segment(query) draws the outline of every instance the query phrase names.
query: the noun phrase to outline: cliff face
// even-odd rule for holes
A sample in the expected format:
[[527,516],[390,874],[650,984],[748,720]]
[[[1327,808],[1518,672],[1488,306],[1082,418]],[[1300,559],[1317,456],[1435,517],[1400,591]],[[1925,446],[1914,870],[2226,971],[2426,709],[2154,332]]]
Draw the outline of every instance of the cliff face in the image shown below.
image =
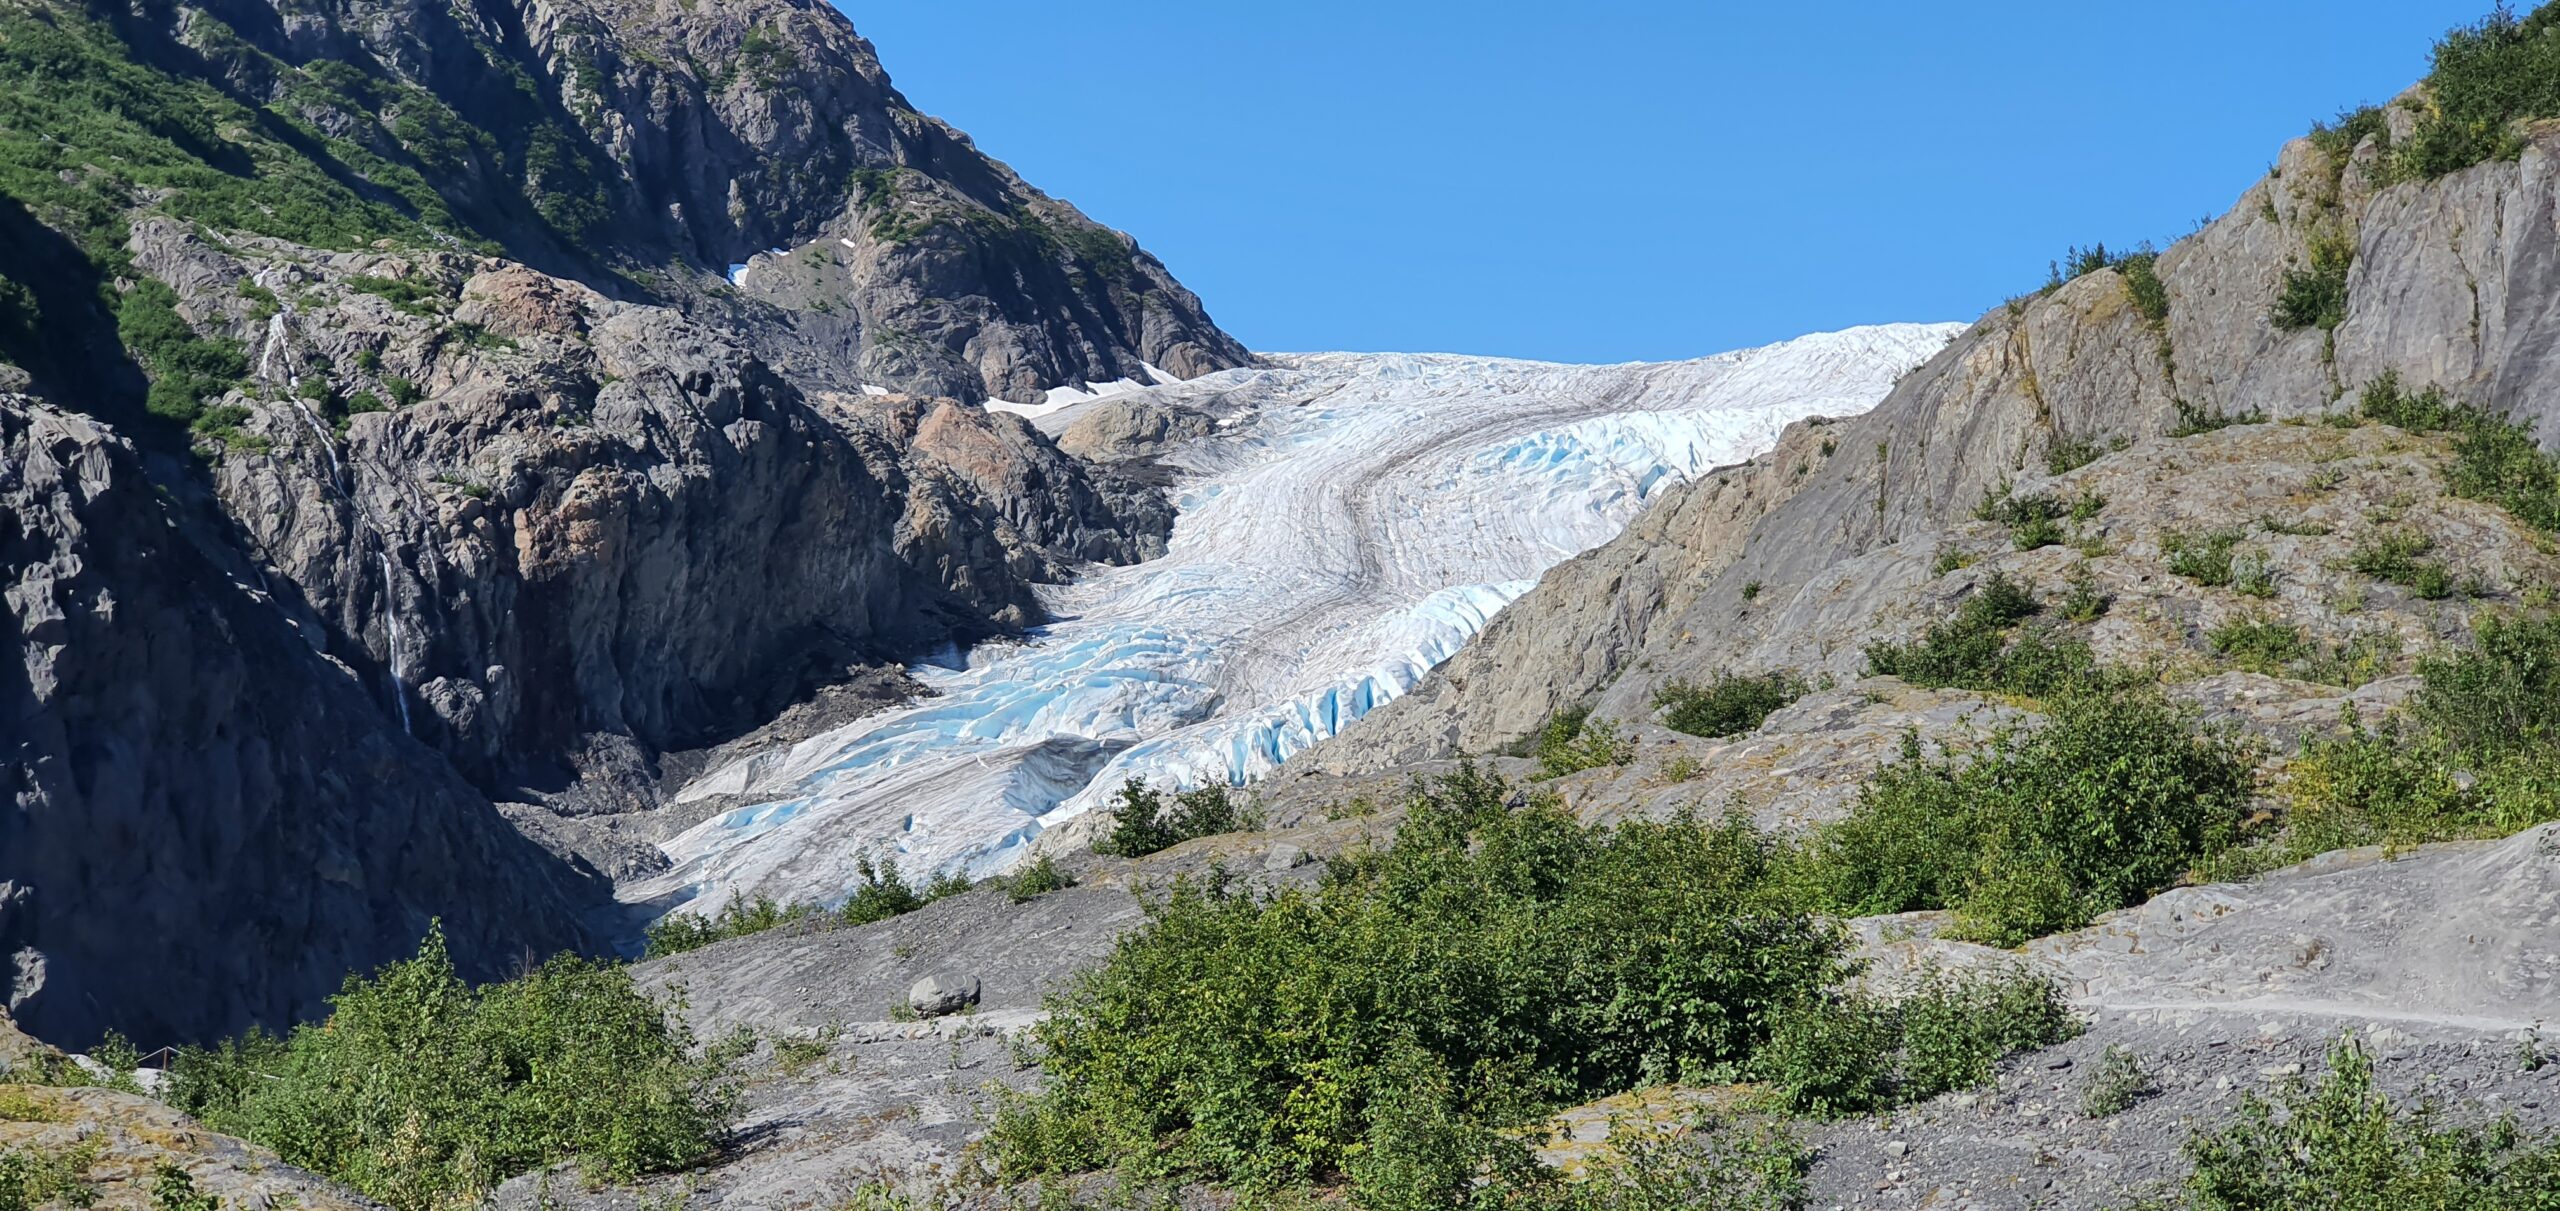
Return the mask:
[[[208,326],[238,331],[255,381],[232,451],[214,463],[214,489],[254,555],[281,574],[341,659],[369,671],[383,705],[495,794],[552,790],[599,741],[654,754],[760,724],[798,695],[867,658],[999,633],[1037,620],[1032,587],[1086,560],[1130,561],[1158,550],[1171,514],[1158,499],[1064,456],[1018,417],[909,397],[803,393],[716,330],[666,308],[613,302],[580,285],[498,260],[445,254],[298,256],[253,240],[217,247],[164,220],[137,224],[131,247],[137,265],[177,288]],[[235,289],[244,281],[278,298],[272,307]]]
[[[2435,180],[2376,185],[2377,138],[2337,158],[2309,139],[2295,141],[2228,214],[2158,255],[2151,311],[2123,272],[2107,267],[1996,309],[1909,376],[1873,412],[1844,422],[1793,428],[1774,453],[1671,492],[1617,540],[1558,568],[1421,686],[1306,760],[1315,768],[1369,770],[1511,742],[1562,708],[1596,699],[1605,714],[1643,715],[1658,684],[1745,670],[1793,593],[1843,561],[1958,522],[1999,482],[2033,476],[2064,443],[2097,447],[2170,433],[2188,417],[2307,417],[2352,406],[2348,395],[2390,371],[2537,426],[2547,446],[2560,435],[2560,136],[2542,132],[2515,161],[2490,162]],[[2335,331],[2277,324],[2276,303],[2290,281],[2313,271],[2321,242],[2353,249]]]
[[519,954],[595,945],[581,919],[605,892],[599,878],[561,866],[520,837],[434,753],[389,724],[350,674],[299,635],[248,568],[218,566],[181,529],[128,444],[95,423],[22,396],[0,396],[0,618],[12,657],[0,662],[0,735],[7,738],[8,811],[0,813],[0,944],[13,959],[0,978],[9,1012],[40,1036],[80,1045],[111,1024],[141,1039],[192,1038],[315,1014],[346,973],[409,950],[437,917],[490,978]]
[[1210,371],[1250,360],[1150,255],[1031,186],[904,100],[842,14],[799,0],[493,2],[146,0],[115,7],[0,0],[0,392],[17,392],[1,524],[17,579],[0,634],[24,650],[0,751],[18,809],[0,822],[0,938],[17,958],[9,996],[33,1030],[76,1043],[111,1025],[152,1045],[307,1017],[343,974],[407,954],[435,916],[474,975],[495,975],[524,956],[624,941],[592,871],[520,841],[491,799],[537,836],[560,832],[543,816],[650,808],[659,756],[752,729],[866,667],[1039,622],[1036,584],[1160,552],[1172,515],[1158,488],[1068,456],[1024,421],[974,406],[1082,382]]

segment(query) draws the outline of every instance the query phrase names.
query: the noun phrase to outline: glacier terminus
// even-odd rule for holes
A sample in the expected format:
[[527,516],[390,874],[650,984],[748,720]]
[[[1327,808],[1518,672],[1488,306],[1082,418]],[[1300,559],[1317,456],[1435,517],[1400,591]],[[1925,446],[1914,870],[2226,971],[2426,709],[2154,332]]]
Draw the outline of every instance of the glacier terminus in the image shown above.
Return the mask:
[[[1691,361],[1589,367],[1450,355],[1279,355],[1259,366],[1128,391],[1216,417],[1215,432],[1170,452],[1179,515],[1165,556],[1136,566],[1098,569],[1047,594],[1053,621],[1018,643],[992,644],[914,672],[933,694],[792,745],[730,761],[685,785],[677,800],[738,803],[664,843],[673,867],[623,893],[633,900],[713,912],[733,895],[836,904],[859,886],[858,858],[893,859],[912,876],[955,867],[977,875],[1006,869],[1044,830],[1105,803],[1133,777],[1173,790],[1215,781],[1243,786],[1409,689],[1554,565],[1613,537],[1660,489],[1768,450],[1788,422],[1863,412],[1962,329],[1949,323],[1864,327]],[[1100,398],[1046,412],[1037,423],[1058,432]]]

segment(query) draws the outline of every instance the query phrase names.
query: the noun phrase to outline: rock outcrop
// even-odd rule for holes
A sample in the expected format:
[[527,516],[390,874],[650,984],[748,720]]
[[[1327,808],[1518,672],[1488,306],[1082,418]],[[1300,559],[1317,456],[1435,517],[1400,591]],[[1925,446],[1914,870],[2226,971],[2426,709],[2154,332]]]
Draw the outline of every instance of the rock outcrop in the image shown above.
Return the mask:
[[[1039,619],[1033,587],[1088,561],[1126,562],[1160,551],[1171,513],[1158,496],[1066,456],[1019,417],[915,397],[803,393],[729,338],[668,308],[611,301],[580,285],[505,262],[453,255],[306,254],[256,239],[217,248],[172,223],[138,223],[131,245],[136,264],[174,286],[204,328],[235,333],[248,353],[255,385],[229,398],[248,413],[212,475],[252,554],[281,574],[341,659],[369,671],[384,706],[495,794],[534,794],[615,760],[597,749],[633,746],[638,760],[742,732],[860,662],[1006,632]],[[242,281],[285,298],[272,310],[234,285]]]
[[[2097,447],[2166,434],[2194,420],[2307,417],[2351,408],[2349,395],[2390,371],[2537,426],[2546,444],[2560,440],[2560,327],[2551,262],[2560,249],[2560,136],[2544,131],[2512,162],[2490,162],[2440,179],[2373,188],[2362,166],[2377,154],[2371,141],[2342,163],[2300,139],[2230,213],[2158,255],[2159,305],[2147,313],[2127,277],[2110,267],[1998,308],[1911,375],[1871,414],[1825,427],[1797,426],[1771,454],[1670,492],[1618,540],[1557,568],[1412,694],[1382,709],[1312,759],[1322,768],[1371,769],[1510,742],[1564,707],[1599,698],[1605,713],[1634,715],[1662,681],[1732,671],[1760,633],[1733,620],[1767,613],[1846,561],[1956,524],[1995,486],[2042,468],[2056,449]],[[2287,330],[2271,317],[2288,277],[2309,265],[2312,241],[2341,235],[2355,243],[2344,317],[2332,334],[2312,326]]]
[[11,958],[0,979],[8,1010],[40,1037],[80,1046],[112,1026],[149,1045],[312,1016],[346,975],[410,951],[437,919],[473,974],[495,978],[522,957],[597,945],[582,919],[604,901],[602,880],[558,864],[524,840],[433,751],[411,740],[371,702],[350,670],[319,652],[246,565],[224,566],[191,530],[203,524],[164,502],[128,443],[86,418],[19,396],[0,397],[0,628],[13,655],[0,663],[0,771],[11,799],[0,819],[0,946]]

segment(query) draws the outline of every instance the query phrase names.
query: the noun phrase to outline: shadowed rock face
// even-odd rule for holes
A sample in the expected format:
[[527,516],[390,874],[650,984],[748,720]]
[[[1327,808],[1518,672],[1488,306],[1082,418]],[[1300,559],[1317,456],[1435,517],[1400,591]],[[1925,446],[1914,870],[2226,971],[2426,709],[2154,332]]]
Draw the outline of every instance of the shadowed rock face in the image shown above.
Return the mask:
[[[813,686],[866,659],[1004,632],[1038,620],[1033,588],[1088,560],[1127,562],[1160,550],[1171,512],[1156,496],[1068,458],[1019,417],[911,397],[803,393],[718,330],[661,307],[612,302],[582,286],[501,261],[436,254],[302,256],[257,240],[219,250],[167,222],[136,227],[136,260],[186,292],[205,326],[239,333],[261,389],[243,426],[265,450],[236,450],[214,463],[215,490],[257,556],[284,576],[342,660],[369,671],[383,704],[492,793],[543,792],[600,760],[597,744],[628,747],[641,759],[758,725]],[[305,394],[389,393],[394,378],[418,392],[418,403],[349,417],[340,435]],[[259,323],[232,284],[257,280],[294,300]],[[403,310],[349,282],[392,277],[426,300]]]
[[[380,213],[270,213],[269,227],[335,250],[234,230],[180,204],[184,190],[112,194],[122,225],[93,223],[46,199],[5,200],[0,271],[43,304],[42,349],[10,337],[0,391],[30,390],[56,409],[14,398],[0,530],[13,590],[0,630],[26,653],[0,707],[0,754],[18,810],[0,822],[0,935],[16,965],[0,982],[32,1031],[77,1045],[108,1025],[155,1043],[310,1017],[345,973],[407,954],[438,915],[472,975],[495,976],[524,955],[609,947],[623,922],[593,921],[593,872],[524,843],[489,801],[576,854],[578,815],[652,806],[659,755],[739,735],[876,666],[1038,623],[1037,584],[1161,551],[1172,517],[1159,488],[1068,456],[1022,419],[974,406],[1086,382],[1205,372],[1250,360],[1151,256],[1031,186],[907,103],[835,8],[796,0],[577,0],[473,5],[154,0],[107,12],[36,0],[10,19],[78,45],[62,62],[162,98],[207,85],[274,126],[258,153],[340,185]],[[199,399],[211,437],[143,419],[144,350],[128,347],[114,299],[151,281],[167,285],[189,336],[240,350],[248,371]],[[178,132],[171,153],[248,175],[245,154]]]
[[522,838],[432,751],[398,732],[344,667],[314,651],[248,571],[208,556],[173,519],[129,445],[99,425],[21,396],[0,396],[0,622],[11,655],[0,666],[0,768],[12,800],[0,814],[0,943],[12,960],[0,976],[9,1011],[37,1035],[79,1046],[111,1025],[150,1045],[316,1014],[346,974],[411,950],[436,918],[479,977],[498,977],[519,958],[596,944],[581,919],[600,900],[602,880],[562,867]]

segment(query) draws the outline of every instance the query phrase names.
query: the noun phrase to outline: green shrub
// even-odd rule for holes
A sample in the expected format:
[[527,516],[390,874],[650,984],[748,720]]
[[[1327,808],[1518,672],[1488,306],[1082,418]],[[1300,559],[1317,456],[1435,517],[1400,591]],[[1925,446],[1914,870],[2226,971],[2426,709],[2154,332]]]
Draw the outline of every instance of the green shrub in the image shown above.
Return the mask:
[[2441,1126],[2432,1107],[2398,1108],[2377,1088],[2371,1059],[2350,1036],[2330,1048],[2328,1074],[2314,1087],[2294,1085],[2269,1098],[2245,1092],[2233,1122],[2190,1138],[2184,1149],[2194,1168],[2185,1185],[2185,1205],[2203,1211],[2284,1211],[2313,1207],[2384,1211],[2399,1208],[2497,1209],[2549,1207],[2560,1184],[2560,1139],[2524,1134],[2509,1118],[2483,1127]]
[[824,911],[816,905],[804,902],[782,904],[763,896],[749,904],[740,893],[733,891],[729,900],[718,913],[707,915],[672,911],[648,927],[645,934],[645,957],[655,958],[695,950],[723,940],[755,934],[797,922],[814,919]]
[[1523,755],[1535,756],[1540,766],[1540,778],[1555,778],[1590,769],[1623,764],[1633,756],[1633,740],[1621,736],[1612,722],[1591,720],[1589,706],[1580,706],[1561,711],[1531,738]]
[[1141,781],[1132,778],[1124,785],[1111,809],[1114,823],[1111,832],[1094,846],[1095,852],[1109,856],[1142,857],[1195,838],[1246,830],[1254,825],[1249,817],[1235,802],[1230,788],[1222,781],[1174,794],[1168,806],[1166,795]]
[[857,856],[857,873],[860,881],[854,892],[837,911],[842,923],[854,926],[869,924],[914,911],[929,902],[930,897],[918,894],[908,882],[893,857],[876,858],[866,853]]
[[2504,836],[2560,817],[2560,619],[2492,619],[2483,622],[2474,646],[2420,661],[2421,687],[2404,712],[2369,728],[2351,713],[2342,737],[2308,739],[2290,770],[2285,838],[2270,862],[2292,861],[2330,850],[2372,844],[2403,846],[2443,840]]
[[177,294],[157,279],[141,278],[123,295],[117,306],[118,336],[151,378],[145,405],[152,415],[182,425],[198,423],[205,404],[229,391],[248,375],[246,355],[236,340],[200,337],[176,310]]
[[2208,587],[2226,587],[2233,583],[2234,551],[2246,535],[2239,529],[2224,529],[2198,534],[2172,530],[2163,532],[2159,540],[2168,571]]
[[2119,273],[2138,312],[2155,329],[2165,326],[2170,305],[2165,286],[2157,273],[2158,253],[2146,242],[2130,253],[2112,253],[2101,243],[2087,249],[2074,246],[2068,250],[2064,259],[2052,263],[2043,292],[2049,294],[2067,283],[2093,272],[2110,269]]
[[1654,705],[1664,710],[1662,725],[1690,735],[1713,738],[1732,736],[1756,730],[1768,715],[1802,697],[1807,688],[1801,680],[1785,673],[1771,673],[1759,676],[1721,675],[1703,686],[1678,680],[1662,686],[1654,695]]
[[2176,883],[2194,864],[2234,843],[2252,787],[2252,760],[2235,740],[2193,731],[2188,715],[2153,688],[2116,684],[2060,695],[2040,728],[2002,731],[1969,760],[1927,757],[1911,737],[1901,758],[1864,784],[1851,815],[1816,832],[1800,859],[1804,879],[1821,903],[1845,915],[1860,916],[1952,908],[1969,936],[2004,945],[2083,924],[2097,914],[2139,902]]
[[2391,163],[2393,179],[2430,179],[2490,160],[2516,158],[2524,143],[2515,126],[2522,120],[2560,116],[2560,40],[2551,35],[2560,25],[2560,13],[2547,3],[2520,20],[2504,8],[2478,24],[2449,33],[2435,48],[2433,67],[2425,82],[2425,100],[2413,135],[2395,148]]
[[2112,605],[2112,599],[2099,585],[2088,565],[2084,563],[2075,568],[2068,578],[2069,591],[2056,610],[2057,615],[2067,622],[2083,624],[2094,622],[2105,615]]
[[710,1154],[724,1132],[733,1101],[719,1079],[731,1049],[696,1056],[688,1028],[636,989],[626,969],[562,956],[516,980],[474,989],[456,977],[440,932],[430,932],[416,958],[386,967],[370,979],[350,977],[324,1023],[299,1027],[284,1041],[256,1034],[214,1050],[190,1048],[173,1064],[170,1101],[218,1130],[245,1136],[275,1149],[285,1160],[334,1177],[402,1211],[422,1211],[472,1200],[505,1177],[574,1158],[598,1179],[683,1168]]
[[2452,573],[2442,563],[2418,558],[2433,549],[2432,539],[2412,531],[2388,531],[2374,534],[2361,541],[2350,553],[2349,567],[2356,572],[2408,588],[2415,597],[2433,600],[2450,596],[2454,588]]
[[2046,463],[2048,474],[2057,477],[2093,463],[2105,453],[2102,447],[2092,441],[2057,438],[2047,452]]
[[1977,519],[1996,522],[2010,529],[2015,547],[2022,551],[2060,544],[2065,538],[2060,522],[2071,507],[2055,496],[2044,493],[2016,495],[2005,481],[1988,491],[1974,513]]
[[1863,993],[1837,989],[1790,1009],[1754,1063],[1754,1074],[1773,1083],[1794,1112],[1823,1117],[1874,1112],[1987,1083],[1998,1060],[2020,1050],[2050,1045],[2076,1036],[2080,1030],[2051,981],[2018,968],[1964,975],[1931,970],[1896,1002],[1885,1003]]
[[2449,432],[2455,436],[2455,460],[2447,470],[2448,489],[2458,496],[2496,503],[2527,523],[2547,531],[2560,529],[2560,458],[2541,451],[2529,425],[2512,423],[2475,406],[2450,402],[2438,386],[2415,392],[2405,389],[2397,373],[2388,371],[2364,388],[2358,408],[2364,418],[2417,432]]
[[384,388],[391,396],[395,406],[404,408],[416,404],[423,396],[423,391],[411,380],[400,377],[387,377],[382,380]]
[[151,1194],[153,1211],[223,1211],[221,1200],[213,1195],[198,1191],[191,1177],[185,1169],[171,1162],[163,1161],[156,1167]]
[[2349,301],[2348,279],[2357,251],[2353,234],[2338,230],[2315,231],[2307,240],[2306,262],[2286,270],[2270,319],[2279,329],[2296,330],[2316,328],[2329,333],[2345,320]]
[[[1782,1129],[1734,1127],[1703,1120],[1685,1132],[1646,1131],[1625,1126],[1612,1132],[1608,1154],[1585,1164],[1571,1181],[1498,1181],[1471,1193],[1478,1203],[1514,1211],[1736,1211],[1795,1211],[1803,1205],[1805,1179],[1814,1155],[1799,1141]],[[1459,1203],[1430,1204],[1427,1211],[1442,1211]]]
[[2085,642],[2057,639],[2040,630],[2017,626],[2040,608],[2030,588],[1997,571],[1983,582],[1950,620],[1930,626],[1920,640],[1908,644],[1878,643],[1867,648],[1870,675],[1898,677],[1925,688],[1952,688],[2041,696],[2095,676],[2096,660]]
[[1051,854],[1043,853],[1034,861],[1027,864],[1004,884],[1009,900],[1015,903],[1023,903],[1042,895],[1074,886],[1074,878],[1056,864]]
[[1779,1013],[1843,977],[1839,931],[1772,898],[1773,844],[1742,819],[1713,825],[1691,816],[1606,829],[1583,826],[1549,801],[1513,807],[1508,786],[1469,767],[1413,791],[1405,823],[1387,847],[1337,860],[1321,888],[1248,897],[1220,882],[1178,882],[1104,963],[1049,1000],[1049,1017],[1033,1030],[1046,1080],[1000,1110],[991,1143],[1006,1173],[1076,1172],[1114,1164],[1142,1179],[1175,1174],[1250,1184],[1291,1184],[1349,1176],[1363,1205],[1391,1205],[1397,1187],[1446,1198],[1498,1156],[1487,1135],[1559,1106],[1656,1082],[1730,1078],[1766,1038]]
[[2269,675],[2284,675],[2295,663],[2308,659],[2313,653],[2313,648],[2304,638],[2299,627],[2258,615],[2230,619],[2209,632],[2206,637],[2213,651],[2244,670]]
[[2254,411],[2243,413],[2208,412],[2180,398],[2173,401],[2180,421],[2171,431],[2170,437],[2181,438],[2195,436],[2238,425],[2263,423],[2263,414]]
[[2082,1116],[2093,1119],[2108,1117],[2130,1108],[2141,1100],[2158,1092],[2157,1084],[2134,1052],[2127,1048],[2110,1044],[2106,1049],[2100,1066],[2083,1089],[2081,1107]]

